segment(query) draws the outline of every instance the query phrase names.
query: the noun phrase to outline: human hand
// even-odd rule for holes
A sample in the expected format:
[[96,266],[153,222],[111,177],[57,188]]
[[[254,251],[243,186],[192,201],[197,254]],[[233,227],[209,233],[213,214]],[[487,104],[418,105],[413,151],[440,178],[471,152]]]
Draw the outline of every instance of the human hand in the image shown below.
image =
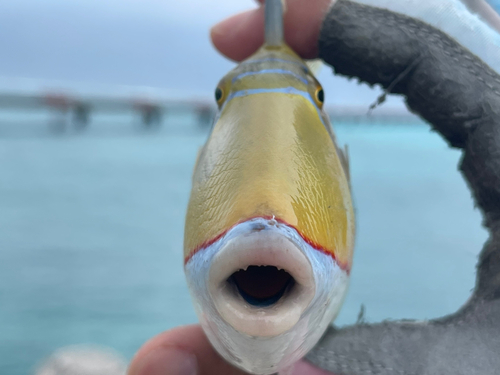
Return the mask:
[[[245,373],[233,367],[221,358],[211,346],[199,325],[191,325],[173,329],[159,334],[144,344],[139,350],[133,359],[128,370],[128,375],[241,375]],[[332,375],[315,367],[305,361],[301,361],[295,365],[290,375]]]
[[[331,329],[308,357],[313,362],[336,373],[354,375],[362,373],[381,374],[497,374],[500,366],[500,277],[500,132],[497,127],[500,122],[500,75],[478,57],[449,36],[428,24],[389,10],[345,0],[337,0],[322,27],[323,19],[331,4],[331,0],[288,0],[285,18],[285,40],[303,58],[321,57],[339,73],[372,84],[379,84],[390,92],[404,95],[408,106],[425,119],[453,146],[464,151],[460,167],[473,192],[476,203],[483,213],[490,237],[480,256],[477,283],[473,296],[461,310],[445,318],[426,322],[397,321],[355,326],[339,330]],[[141,348],[133,360],[128,375],[185,374],[243,374],[228,364],[213,350],[199,326],[188,326],[166,332],[152,339]],[[235,16],[215,26],[211,33],[213,43],[219,51],[231,59],[240,61],[256,51],[263,41],[263,9],[259,8]],[[293,370],[292,374],[328,374],[302,360]],[[486,40],[483,44],[492,48],[489,55],[494,57],[495,42]],[[435,0],[436,9],[444,3],[451,3],[455,0]],[[394,0],[393,3],[411,3],[411,0]]]
[[[213,27],[211,31],[212,42],[221,53],[234,60],[240,61],[248,57],[262,45],[264,40],[264,0],[258,0],[261,6],[256,9],[244,12],[226,19]],[[311,59],[318,57],[318,39],[322,22],[329,8],[335,1],[329,0],[287,0],[284,17],[285,39],[288,45],[303,58]]]
[[[417,2],[413,0],[337,0],[322,23],[316,7],[321,2],[302,0],[310,8],[295,12],[293,6],[301,0],[289,0],[285,24],[285,40],[303,57],[320,57],[339,74],[373,85],[380,85],[386,92],[403,95],[410,110],[419,115],[454,148],[462,149],[463,154],[459,168],[472,191],[475,204],[482,212],[490,237],[479,256],[476,287],[471,297],[458,312],[442,318],[423,322],[399,321],[357,325],[338,330],[331,328],[307,357],[312,363],[338,374],[420,375],[497,374],[500,367],[500,253],[500,67],[500,43],[497,35],[477,17],[467,12],[459,0],[435,0],[431,2]],[[257,10],[226,22],[212,31],[213,42],[222,53],[233,59],[241,59],[249,55],[262,40],[258,25],[263,15]],[[312,19],[299,36],[289,30]],[[233,32],[233,36],[223,36],[220,31]]]

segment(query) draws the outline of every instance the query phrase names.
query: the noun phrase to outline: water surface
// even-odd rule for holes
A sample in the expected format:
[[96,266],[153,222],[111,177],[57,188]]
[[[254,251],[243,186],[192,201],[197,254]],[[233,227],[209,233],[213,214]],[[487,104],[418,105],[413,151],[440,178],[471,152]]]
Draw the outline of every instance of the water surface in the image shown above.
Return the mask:
[[[111,346],[129,358],[146,339],[162,331],[178,325],[196,322],[184,278],[182,266],[182,245],[183,227],[193,165],[198,148],[205,141],[206,133],[186,126],[180,119],[172,128],[156,132],[144,132],[133,126],[129,128],[110,127],[78,134],[71,132],[54,136],[41,129],[28,134],[4,130],[0,139],[0,374],[18,375],[31,373],[38,362],[61,346],[80,343],[94,343]],[[456,169],[461,153],[447,148],[445,142],[423,125],[380,126],[339,124],[336,129],[340,142],[349,144],[352,180],[358,224],[357,240],[351,287],[345,304],[337,321],[339,325],[355,323],[361,304],[365,305],[367,322],[403,318],[428,319],[452,312],[467,299],[474,284],[475,261],[486,236],[465,184]]]

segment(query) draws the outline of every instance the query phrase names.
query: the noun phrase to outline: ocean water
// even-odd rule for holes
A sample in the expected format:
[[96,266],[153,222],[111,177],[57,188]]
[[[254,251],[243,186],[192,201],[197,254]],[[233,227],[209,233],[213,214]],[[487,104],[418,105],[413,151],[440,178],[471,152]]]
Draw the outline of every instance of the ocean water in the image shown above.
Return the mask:
[[[13,375],[32,374],[36,365],[58,348],[70,344],[93,343],[112,347],[128,358],[151,336],[178,325],[197,322],[183,276],[182,257],[183,227],[193,165],[197,151],[206,138],[206,132],[195,127],[192,118],[173,118],[160,131],[144,131],[135,123],[119,124],[115,119],[102,117],[101,123],[84,132],[49,132],[43,124],[31,122],[0,128],[0,374]],[[476,259],[486,236],[466,185],[457,170],[460,152],[449,149],[443,140],[425,125],[395,125],[337,124],[336,131],[340,142],[349,144],[352,182],[358,225],[356,249],[350,292],[336,324],[354,324],[362,303],[365,307],[365,320],[369,322],[402,318],[428,319],[450,313],[465,303],[474,284]]]

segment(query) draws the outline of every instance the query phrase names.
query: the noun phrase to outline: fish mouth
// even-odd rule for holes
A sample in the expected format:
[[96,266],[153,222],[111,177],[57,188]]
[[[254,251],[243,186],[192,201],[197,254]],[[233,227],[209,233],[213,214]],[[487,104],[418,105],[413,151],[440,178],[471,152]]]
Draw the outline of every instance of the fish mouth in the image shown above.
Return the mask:
[[234,284],[242,298],[248,303],[253,306],[260,307],[266,307],[271,306],[278,302],[288,289],[293,288],[295,281],[293,277],[286,271],[273,266],[261,266],[251,265],[246,269],[241,269],[233,273],[227,281]]
[[307,309],[315,293],[315,281],[312,266],[297,244],[280,231],[259,229],[248,233],[243,233],[225,243],[214,257],[209,273],[209,292],[216,308],[223,320],[239,332],[252,336],[269,337],[281,334],[292,328],[299,320],[303,312]]

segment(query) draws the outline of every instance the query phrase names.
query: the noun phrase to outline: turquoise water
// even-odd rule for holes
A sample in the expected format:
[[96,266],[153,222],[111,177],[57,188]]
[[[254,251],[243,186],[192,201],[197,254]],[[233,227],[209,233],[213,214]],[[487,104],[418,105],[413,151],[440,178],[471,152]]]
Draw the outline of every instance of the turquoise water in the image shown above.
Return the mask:
[[[41,128],[29,134],[4,129],[0,138],[0,374],[18,375],[31,373],[36,364],[59,347],[79,343],[94,343],[111,346],[129,358],[148,337],[172,327],[196,321],[184,280],[182,265],[182,238],[184,217],[190,186],[191,171],[198,148],[207,135],[194,128],[188,119],[179,119],[172,128],[156,132],[145,132],[131,125],[127,128],[108,125],[107,130],[51,135]],[[466,300],[474,284],[474,268],[477,256],[486,236],[465,184],[456,169],[460,153],[448,150],[444,142],[425,125],[385,126],[339,124],[336,129],[340,142],[349,144],[352,176],[358,223],[357,244],[350,292],[337,322],[342,325],[354,323],[362,303],[366,308],[366,320],[372,322],[390,318],[433,318],[453,311]]]

